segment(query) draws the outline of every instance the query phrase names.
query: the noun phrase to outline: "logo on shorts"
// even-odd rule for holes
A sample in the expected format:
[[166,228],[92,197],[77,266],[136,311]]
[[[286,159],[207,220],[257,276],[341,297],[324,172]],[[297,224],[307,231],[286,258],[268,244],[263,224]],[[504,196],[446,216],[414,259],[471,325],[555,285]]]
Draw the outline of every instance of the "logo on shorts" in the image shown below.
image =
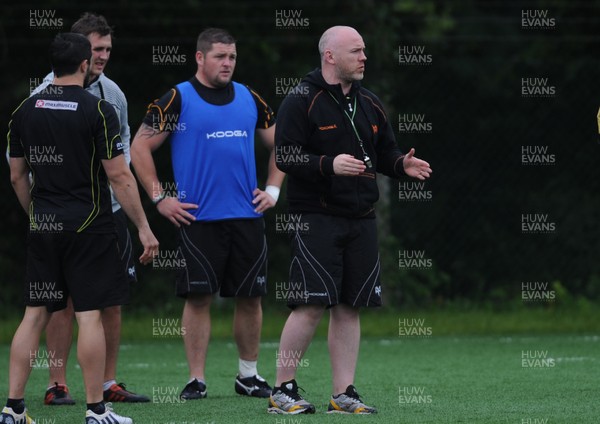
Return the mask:
[[260,285],[265,285],[266,283],[266,276],[258,276],[256,279],[256,283]]
[[375,289],[375,294],[379,297],[381,297],[381,290],[382,292],[381,286],[376,286]]

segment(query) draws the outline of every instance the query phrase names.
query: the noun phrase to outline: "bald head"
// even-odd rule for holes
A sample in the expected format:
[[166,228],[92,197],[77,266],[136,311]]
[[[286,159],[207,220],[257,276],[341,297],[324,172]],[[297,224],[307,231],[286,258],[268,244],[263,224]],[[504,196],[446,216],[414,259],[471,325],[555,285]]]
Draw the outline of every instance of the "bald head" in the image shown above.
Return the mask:
[[347,89],[355,81],[362,80],[364,72],[366,57],[364,52],[365,50],[365,44],[360,34],[354,28],[347,26],[335,26],[326,30],[321,37],[318,45],[321,58],[321,68],[322,74],[326,82],[333,84],[341,83],[343,89]]
[[322,58],[327,50],[332,51],[339,51],[341,46],[353,40],[360,40],[362,43],[362,38],[358,32],[354,28],[347,26],[335,26],[326,30],[322,35],[319,41],[318,47],[321,58]]

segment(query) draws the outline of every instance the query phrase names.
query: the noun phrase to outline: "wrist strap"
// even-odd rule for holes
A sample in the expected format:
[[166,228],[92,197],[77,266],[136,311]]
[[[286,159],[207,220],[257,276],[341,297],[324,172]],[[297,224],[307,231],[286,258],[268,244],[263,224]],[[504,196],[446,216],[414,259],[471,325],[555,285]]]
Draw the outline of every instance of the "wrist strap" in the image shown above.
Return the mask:
[[267,185],[264,191],[273,197],[274,200],[277,201],[279,197],[280,192],[280,188],[273,185]]
[[166,198],[166,194],[164,192],[159,195],[153,198],[152,199],[153,204],[156,206],[163,200]]

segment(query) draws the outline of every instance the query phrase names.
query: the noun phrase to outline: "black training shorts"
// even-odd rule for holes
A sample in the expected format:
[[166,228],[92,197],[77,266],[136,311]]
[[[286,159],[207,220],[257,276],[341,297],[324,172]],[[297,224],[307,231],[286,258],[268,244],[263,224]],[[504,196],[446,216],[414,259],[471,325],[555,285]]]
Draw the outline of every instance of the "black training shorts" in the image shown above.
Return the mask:
[[251,297],[264,296],[266,291],[267,246],[264,231],[264,219],[229,220],[205,222],[194,222],[190,225],[182,225],[180,229],[179,249],[185,261],[185,266],[180,271],[177,278],[177,295],[183,297],[191,293],[202,294],[213,294],[219,292],[222,297]]
[[[135,266],[135,262],[133,254],[133,247],[131,235],[128,228],[128,219],[121,207],[120,209],[113,213],[117,234],[117,240],[119,248],[119,254],[122,267],[127,276],[128,281],[134,284],[137,280],[137,275]],[[128,303],[129,292],[129,288],[127,288],[127,300],[124,304]]]
[[94,310],[122,304],[123,286],[129,287],[119,260],[116,234],[98,234],[67,232],[29,232],[27,243],[26,275],[24,289],[25,305],[30,306],[45,306],[50,313],[66,308],[67,297],[71,296],[75,312]]
[[341,303],[355,307],[376,307],[381,305],[380,262],[377,243],[376,219],[356,219],[320,214],[303,214],[300,219],[299,230],[291,235],[292,262],[290,268],[290,281],[285,287],[299,293],[287,293],[284,297],[288,299],[288,306],[292,307],[304,304],[323,305],[330,307]]

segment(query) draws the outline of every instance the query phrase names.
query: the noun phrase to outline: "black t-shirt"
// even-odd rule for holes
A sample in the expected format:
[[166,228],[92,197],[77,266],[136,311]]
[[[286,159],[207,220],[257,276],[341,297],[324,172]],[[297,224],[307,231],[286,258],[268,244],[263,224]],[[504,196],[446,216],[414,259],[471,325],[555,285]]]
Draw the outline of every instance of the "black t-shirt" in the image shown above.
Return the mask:
[[[150,104],[143,122],[149,126],[160,132],[165,131],[172,132],[172,128],[177,128],[177,123],[180,115],[181,107],[181,95],[177,88],[173,88],[161,97]],[[222,88],[210,88],[200,83],[196,77],[192,77],[189,81],[202,99],[208,103],[219,106],[231,103],[234,99],[235,93],[233,84],[231,82]],[[261,129],[265,129],[271,127],[275,122],[275,117],[274,113],[270,107],[262,98],[259,94],[248,86],[246,86],[252,95],[256,105],[258,114],[256,128]]]
[[107,102],[92,95],[77,85],[62,86],[50,85],[41,92],[23,101],[13,113],[9,128],[8,138],[11,157],[25,157],[32,173],[32,203],[29,210],[31,231],[49,232],[74,231],[78,232],[103,233],[114,232],[108,180],[100,160],[113,158],[123,153],[123,146],[121,142],[119,120],[113,107]]

